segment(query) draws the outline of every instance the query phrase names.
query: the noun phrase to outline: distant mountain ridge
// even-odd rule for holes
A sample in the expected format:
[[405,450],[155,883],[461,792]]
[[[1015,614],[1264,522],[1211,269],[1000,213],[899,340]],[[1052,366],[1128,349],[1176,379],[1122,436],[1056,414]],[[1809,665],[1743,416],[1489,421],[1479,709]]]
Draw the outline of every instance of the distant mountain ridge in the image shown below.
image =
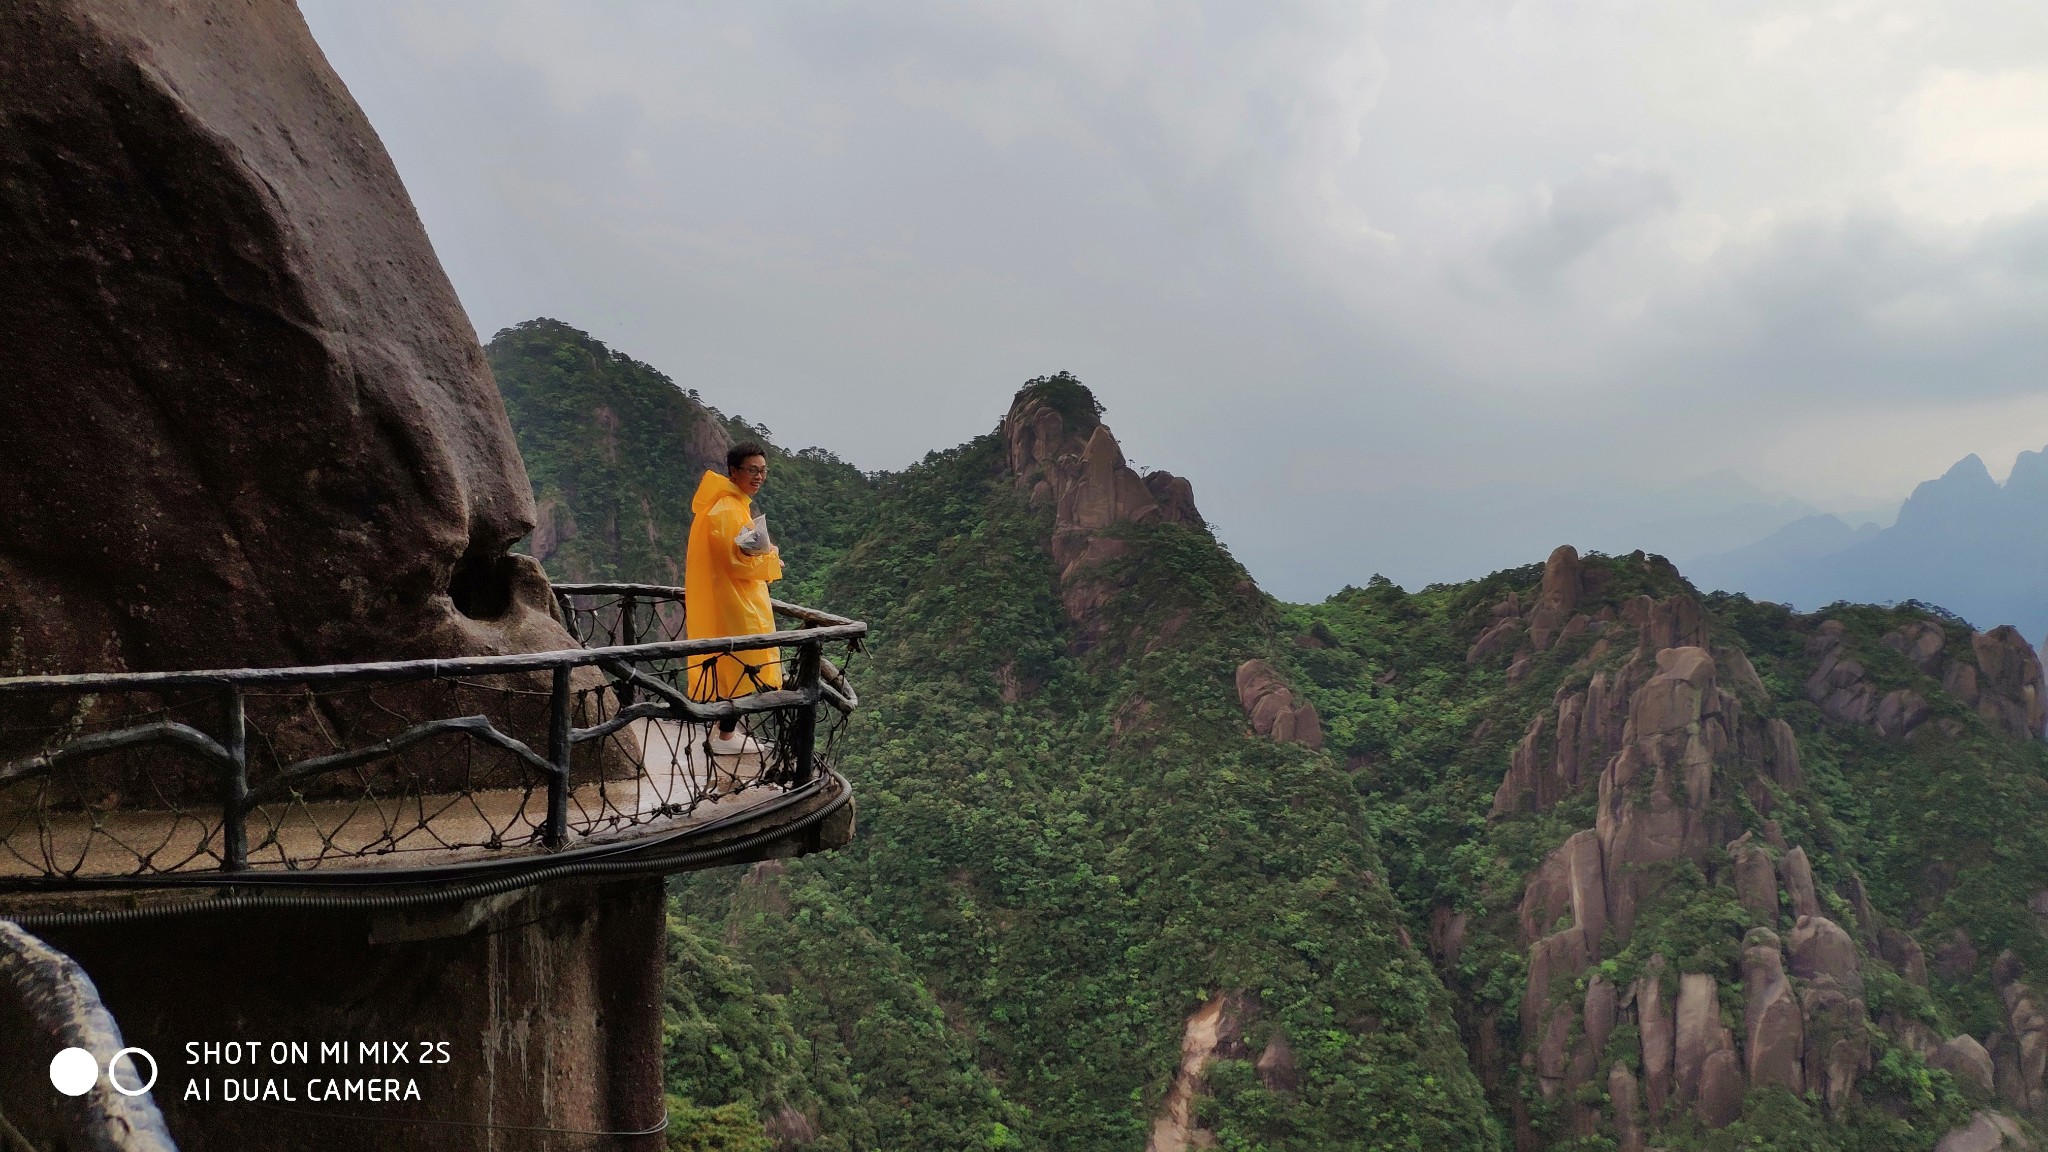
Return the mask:
[[1835,516],[1817,516],[1795,521],[1757,543],[1689,563],[1701,586],[1745,593],[1755,599],[1786,602],[1808,610],[1839,601],[1882,603],[1915,600],[1942,607],[1982,628],[2011,623],[2034,641],[2048,633],[2048,450],[2021,452],[2005,484],[1996,482],[1979,455],[1969,454],[1940,477],[1920,484],[1903,504],[1895,524],[1882,530],[1868,524],[1854,529]]

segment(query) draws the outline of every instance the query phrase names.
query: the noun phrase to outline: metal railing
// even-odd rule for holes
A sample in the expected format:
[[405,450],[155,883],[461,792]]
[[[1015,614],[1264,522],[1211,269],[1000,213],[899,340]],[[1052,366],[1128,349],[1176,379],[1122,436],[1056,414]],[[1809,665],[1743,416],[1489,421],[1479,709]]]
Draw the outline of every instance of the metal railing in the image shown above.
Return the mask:
[[[868,631],[864,623],[777,602],[788,628],[759,637],[683,640],[682,591],[653,585],[558,585],[563,621],[586,647],[555,652],[298,667],[0,678],[0,890],[107,885],[258,883],[388,882],[395,873],[467,873],[517,863],[518,856],[615,849],[622,843],[723,818],[757,799],[743,793],[782,794],[813,787],[857,698],[840,667]],[[709,664],[737,660],[751,692],[715,700],[704,682]],[[733,741],[709,742],[713,726],[735,725]]]

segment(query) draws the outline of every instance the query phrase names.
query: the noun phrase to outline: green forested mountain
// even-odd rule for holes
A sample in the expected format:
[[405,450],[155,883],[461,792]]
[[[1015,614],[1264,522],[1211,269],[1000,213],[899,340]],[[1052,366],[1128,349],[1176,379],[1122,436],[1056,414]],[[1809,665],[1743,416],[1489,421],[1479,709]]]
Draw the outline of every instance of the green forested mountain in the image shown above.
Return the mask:
[[[1378,578],[1318,605],[1281,605],[1263,594],[1202,525],[1184,481],[1129,469],[1087,389],[1064,375],[1030,382],[995,431],[898,473],[867,478],[823,452],[775,453],[767,505],[799,581],[787,593],[874,624],[870,656],[853,670],[866,703],[840,761],[860,795],[861,835],[838,853],[677,881],[667,1026],[677,1148],[1930,1149],[1954,1128],[1985,1149],[2042,1118],[2048,1025],[2032,987],[2048,977],[2048,763],[2039,659],[2011,633],[1977,634],[1929,609],[1839,606],[1812,616],[1697,591],[1659,557],[1557,554],[1547,563],[1409,594]],[[539,497],[573,513],[577,532],[536,549],[556,576],[670,581],[710,428],[753,436],[655,373],[555,321],[501,332],[490,348]]]

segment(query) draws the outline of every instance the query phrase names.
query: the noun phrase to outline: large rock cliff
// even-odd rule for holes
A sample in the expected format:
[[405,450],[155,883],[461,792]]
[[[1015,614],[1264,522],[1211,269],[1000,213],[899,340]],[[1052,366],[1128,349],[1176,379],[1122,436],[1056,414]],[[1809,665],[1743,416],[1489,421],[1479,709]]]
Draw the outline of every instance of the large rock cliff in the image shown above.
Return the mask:
[[1035,379],[1018,393],[999,430],[1008,448],[1008,469],[1017,486],[1053,512],[1052,556],[1058,571],[1063,604],[1077,628],[1077,645],[1085,650],[1102,640],[1109,622],[1101,610],[1119,588],[1109,563],[1130,554],[1130,545],[1119,529],[1131,524],[1201,524],[1188,481],[1162,471],[1141,476],[1127,464],[1115,436],[1100,419],[1100,407],[1085,387],[1068,375]]
[[483,355],[384,149],[289,2],[22,0],[0,8],[0,400],[0,503],[9,509],[9,530],[0,541],[0,670],[17,673],[274,665],[566,647],[538,566],[508,551],[535,523],[526,477]]

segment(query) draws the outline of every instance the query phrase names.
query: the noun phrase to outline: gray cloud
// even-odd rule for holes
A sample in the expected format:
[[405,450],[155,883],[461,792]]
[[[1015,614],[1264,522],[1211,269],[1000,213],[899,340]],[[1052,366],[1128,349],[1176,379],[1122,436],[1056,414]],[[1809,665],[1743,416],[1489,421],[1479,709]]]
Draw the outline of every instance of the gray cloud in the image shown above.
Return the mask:
[[[1412,583],[1540,557],[1543,540],[1622,541],[1662,530],[1596,497],[1621,485],[1748,499],[1701,477],[1731,469],[1808,499],[1898,495],[1970,450],[1998,460],[2048,439],[2048,215],[2048,140],[2047,35],[2028,4],[1648,6],[1591,19],[1568,3],[1249,6],[1224,3],[818,6],[303,0],[316,35],[383,135],[481,332],[543,313],[574,322],[797,443],[827,443],[868,467],[894,466],[987,429],[1022,379],[1069,368],[1097,387],[1134,459],[1191,476],[1204,511],[1269,588],[1305,598],[1380,571]],[[1326,542],[1309,554],[1268,548],[1283,525],[1308,525]]]
[[1547,280],[1617,232],[1678,206],[1679,194],[1669,174],[1623,166],[1605,165],[1567,182],[1544,197],[1532,219],[1501,238],[1493,247],[1492,258],[1517,282],[1527,287]]

